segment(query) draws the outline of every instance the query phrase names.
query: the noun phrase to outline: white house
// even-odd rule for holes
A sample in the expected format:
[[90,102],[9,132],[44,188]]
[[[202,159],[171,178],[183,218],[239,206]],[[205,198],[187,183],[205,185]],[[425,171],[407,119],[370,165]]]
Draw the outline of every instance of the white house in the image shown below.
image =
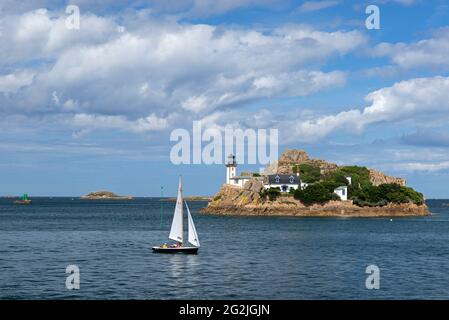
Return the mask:
[[341,186],[335,189],[334,188],[334,193],[338,195],[342,201],[347,201],[347,197],[348,193],[347,190],[347,186]]
[[284,174],[274,174],[272,175],[267,175],[266,182],[265,180],[264,187],[265,189],[274,188],[278,188],[283,192],[289,192],[291,188],[295,189],[296,190],[301,185],[301,181],[300,180],[299,175],[290,174],[292,175]]

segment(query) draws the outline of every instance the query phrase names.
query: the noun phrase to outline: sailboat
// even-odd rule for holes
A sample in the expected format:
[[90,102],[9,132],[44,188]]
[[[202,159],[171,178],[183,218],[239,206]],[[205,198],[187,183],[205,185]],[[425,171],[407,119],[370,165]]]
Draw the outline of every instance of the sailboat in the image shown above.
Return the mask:
[[[153,251],[159,253],[177,253],[196,254],[200,246],[198,235],[188,206],[186,201],[183,203],[182,192],[182,177],[180,177],[179,184],[178,192],[175,210],[170,232],[169,235],[169,239],[176,241],[176,244],[169,245],[164,243],[162,246],[155,247],[151,247]],[[183,204],[185,204],[187,210],[188,230],[188,241],[192,246],[184,246],[184,231],[183,226],[184,215]]]
[[30,204],[32,202],[31,199],[28,198],[28,194],[23,194],[21,198],[20,199],[15,201],[14,203],[17,204]]

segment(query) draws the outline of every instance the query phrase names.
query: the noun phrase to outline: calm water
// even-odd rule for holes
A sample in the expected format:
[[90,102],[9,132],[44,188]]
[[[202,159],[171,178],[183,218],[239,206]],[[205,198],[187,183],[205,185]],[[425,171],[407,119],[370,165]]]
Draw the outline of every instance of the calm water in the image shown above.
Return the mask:
[[[207,203],[195,202],[190,204],[202,246],[198,255],[167,255],[153,254],[149,248],[167,240],[174,203],[164,203],[164,213],[161,226],[159,199],[138,199],[131,201],[84,201],[67,198],[35,198],[31,206],[12,205],[12,199],[0,199],[0,299],[70,299],[74,298],[105,299],[333,299],[387,298],[408,299],[449,299],[449,207],[441,206],[445,201],[431,199],[428,203],[433,215],[425,218],[375,219],[228,217],[213,217],[201,215],[198,210]],[[78,265],[81,272],[81,289],[69,291],[65,287],[65,267],[70,264]],[[376,264],[381,270],[380,290],[365,290],[365,268],[370,264]]]

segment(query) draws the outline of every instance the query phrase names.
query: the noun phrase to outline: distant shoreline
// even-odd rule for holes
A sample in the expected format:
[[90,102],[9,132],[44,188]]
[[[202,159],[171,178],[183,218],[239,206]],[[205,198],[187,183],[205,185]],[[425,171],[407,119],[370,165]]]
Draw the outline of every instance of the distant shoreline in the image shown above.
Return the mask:
[[[210,196],[184,196],[183,199],[187,201],[212,201],[212,197]],[[175,202],[177,198],[173,197],[168,197],[170,198],[163,198],[159,201],[170,202]]]

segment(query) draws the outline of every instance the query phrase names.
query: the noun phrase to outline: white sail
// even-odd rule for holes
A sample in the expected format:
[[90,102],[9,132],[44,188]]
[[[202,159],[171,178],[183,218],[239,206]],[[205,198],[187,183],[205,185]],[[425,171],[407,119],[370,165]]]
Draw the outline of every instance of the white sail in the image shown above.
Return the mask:
[[176,204],[174,215],[170,232],[169,237],[169,239],[182,243],[183,241],[183,210],[182,187],[182,179],[180,176],[179,186]]
[[189,206],[188,208],[187,202],[185,202],[188,214],[188,242],[197,247],[200,247],[200,244],[198,236],[192,217],[190,213]]

